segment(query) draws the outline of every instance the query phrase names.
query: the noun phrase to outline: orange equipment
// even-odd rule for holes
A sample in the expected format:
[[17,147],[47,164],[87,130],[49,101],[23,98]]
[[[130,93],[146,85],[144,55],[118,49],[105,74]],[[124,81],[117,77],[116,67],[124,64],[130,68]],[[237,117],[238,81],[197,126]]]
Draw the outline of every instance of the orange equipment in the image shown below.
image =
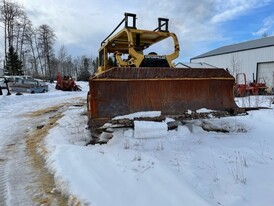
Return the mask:
[[238,73],[236,76],[235,84],[234,89],[234,95],[237,97],[242,97],[250,95],[259,95],[266,94],[266,89],[269,87],[267,87],[265,82],[258,82],[252,81],[254,82],[247,83],[246,78],[246,74],[244,73]]
[[[154,30],[141,30],[136,28],[136,14],[125,13],[125,17],[112,33],[102,42],[99,51],[99,66],[97,72],[89,78],[89,90],[87,98],[87,102],[89,121],[88,123],[92,131],[116,116],[123,115],[140,111],[161,111],[163,115],[179,115],[189,110],[196,110],[201,108],[205,108],[217,110],[229,110],[237,107],[234,101],[233,88],[235,80],[226,70],[218,68],[210,69],[193,68],[189,69],[181,68],[175,68],[172,61],[178,57],[180,48],[176,35],[168,31],[168,19],[164,18],[158,18],[158,28]],[[172,40],[174,49],[172,53],[167,55],[160,55],[154,52],[152,53],[144,54],[149,47],[168,38]],[[124,21],[126,26],[114,35],[114,33]]]
[[67,91],[81,91],[81,87],[75,83],[74,79],[67,76],[63,76],[65,77],[63,79],[60,72],[58,72],[57,76],[57,80],[56,87],[54,87],[58,90]]

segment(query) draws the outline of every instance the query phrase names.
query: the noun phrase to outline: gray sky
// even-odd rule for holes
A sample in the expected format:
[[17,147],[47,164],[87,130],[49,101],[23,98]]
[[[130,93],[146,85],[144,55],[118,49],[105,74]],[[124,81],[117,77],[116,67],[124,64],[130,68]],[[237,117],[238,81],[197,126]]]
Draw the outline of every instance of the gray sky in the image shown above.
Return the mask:
[[179,59],[176,61],[189,61],[190,58],[221,46],[229,44],[257,38],[265,31],[272,36],[274,23],[273,6],[273,0],[229,0],[225,1],[219,0],[129,0],[125,1],[89,0],[17,0],[25,9],[34,26],[38,26],[42,24],[47,24],[51,26],[57,35],[56,50],[58,50],[62,44],[66,47],[69,54],[76,55],[89,55],[96,56],[101,42],[117,25],[123,18],[125,12],[136,13],[138,18],[137,23],[137,27],[141,29],[155,29],[157,26],[157,18],[162,17],[169,18],[170,28],[169,30],[177,34],[180,42],[181,52]]

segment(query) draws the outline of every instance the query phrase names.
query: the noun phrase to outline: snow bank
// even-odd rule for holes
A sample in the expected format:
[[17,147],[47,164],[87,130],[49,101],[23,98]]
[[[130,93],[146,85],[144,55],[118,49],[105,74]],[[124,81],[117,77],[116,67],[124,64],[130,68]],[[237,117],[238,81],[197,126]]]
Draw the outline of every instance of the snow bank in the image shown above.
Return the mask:
[[142,112],[138,112],[126,115],[120,116],[116,116],[118,117],[113,118],[114,120],[121,119],[132,119],[140,117],[157,117],[161,115],[161,111],[146,111]]
[[134,137],[137,138],[158,138],[163,137],[167,135],[168,128],[166,123],[165,122],[161,122],[143,121],[134,121]]
[[207,113],[214,112],[214,110],[211,110],[206,108],[202,108],[200,109],[195,112],[200,113]]

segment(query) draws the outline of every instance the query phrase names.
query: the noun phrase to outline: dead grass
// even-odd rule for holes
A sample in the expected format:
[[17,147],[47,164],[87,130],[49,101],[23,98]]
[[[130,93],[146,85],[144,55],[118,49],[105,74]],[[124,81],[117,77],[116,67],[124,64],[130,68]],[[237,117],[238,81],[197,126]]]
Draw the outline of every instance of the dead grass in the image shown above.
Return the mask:
[[45,167],[45,163],[43,158],[38,152],[38,148],[42,150],[42,155],[47,153],[45,146],[44,148],[41,143],[46,135],[48,134],[49,130],[55,126],[57,121],[63,116],[60,111],[59,113],[57,109],[62,107],[62,104],[54,107],[50,107],[46,109],[36,111],[30,114],[30,117],[35,117],[43,115],[54,111],[55,113],[53,117],[47,120],[48,121],[42,129],[37,129],[30,133],[27,138],[27,153],[31,158],[33,167],[34,167],[36,175],[38,175],[37,179],[42,195],[38,197],[34,197],[33,200],[41,205],[50,205],[54,202],[61,206],[63,205],[67,205],[68,199],[59,193],[51,194],[51,190],[55,187],[54,178],[48,171]]
[[57,112],[59,110],[63,107],[67,106],[68,104],[63,103],[61,104],[60,104],[53,106],[43,109],[38,110],[28,114],[25,116],[32,118],[43,116],[43,115]]
[[32,160],[32,164],[35,170],[39,176],[37,179],[39,180],[38,184],[40,185],[41,192],[43,195],[38,197],[34,197],[33,200],[40,205],[45,205],[43,206],[51,205],[66,206],[64,205],[76,206],[80,206],[81,204],[76,197],[65,197],[58,192],[51,193],[55,186],[54,178],[45,167],[45,162],[43,156],[45,156],[48,152],[46,148],[43,144],[43,141],[47,134],[48,134],[49,130],[56,126],[59,119],[63,117],[62,109],[71,106],[80,106],[78,105],[84,106],[85,100],[80,99],[78,104],[74,103],[64,103],[43,109],[38,110],[31,113],[27,114],[27,117],[33,118],[41,117],[50,115],[46,120],[45,124],[39,129],[37,128],[28,135],[27,140],[27,152],[29,156],[30,156]]

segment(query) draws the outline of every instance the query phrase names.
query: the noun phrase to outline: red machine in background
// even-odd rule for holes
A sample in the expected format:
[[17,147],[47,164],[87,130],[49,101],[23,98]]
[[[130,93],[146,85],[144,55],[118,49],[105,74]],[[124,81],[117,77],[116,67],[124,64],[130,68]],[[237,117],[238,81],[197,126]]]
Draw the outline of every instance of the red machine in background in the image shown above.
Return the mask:
[[54,87],[58,90],[67,91],[81,91],[81,87],[80,86],[76,84],[74,79],[68,76],[64,76],[63,79],[60,72],[58,72],[57,79],[56,87]]
[[234,87],[234,95],[237,97],[242,97],[250,95],[262,95],[267,93],[266,90],[268,88],[266,85],[265,81],[261,82],[256,82],[254,79],[253,82],[247,83],[246,78],[246,74],[244,73],[238,73],[236,76],[235,86]]

